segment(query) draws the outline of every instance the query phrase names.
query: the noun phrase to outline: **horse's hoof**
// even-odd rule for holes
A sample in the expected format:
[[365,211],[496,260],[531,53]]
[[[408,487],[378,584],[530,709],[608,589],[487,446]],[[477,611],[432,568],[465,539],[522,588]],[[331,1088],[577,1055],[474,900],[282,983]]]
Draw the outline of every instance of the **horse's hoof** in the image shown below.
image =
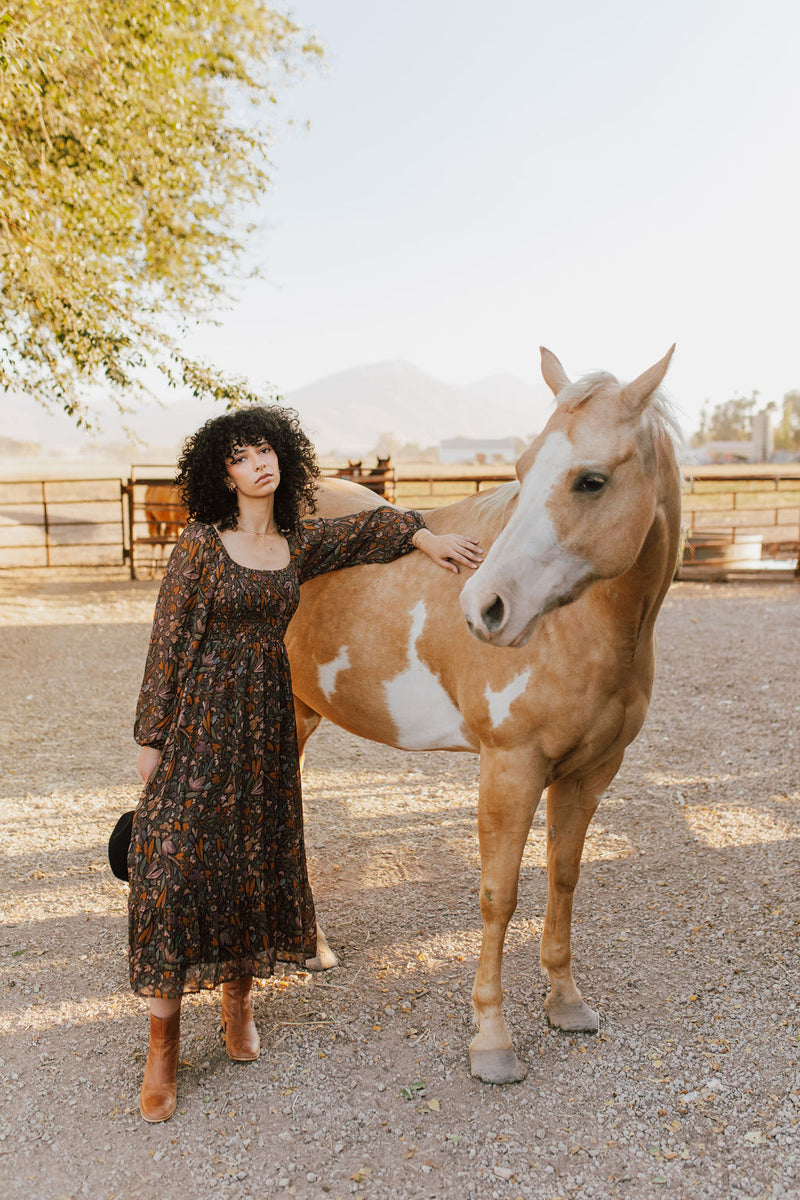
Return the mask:
[[512,1048],[502,1050],[470,1050],[470,1064],[471,1074],[485,1082],[493,1084],[508,1084],[522,1081],[527,1076],[527,1068],[518,1059]]
[[316,956],[305,961],[305,968],[309,971],[322,971],[331,969],[338,966],[339,962],[337,957],[327,944],[324,947],[318,946],[318,952]]
[[316,946],[317,954],[312,959],[307,959],[305,965],[308,971],[319,971],[331,969],[339,965],[338,959],[329,944],[323,931],[317,923],[316,930]]
[[583,1032],[596,1033],[599,1029],[599,1014],[588,1006],[583,1000],[570,1003],[559,1003],[551,1001],[549,996],[545,1002],[545,1012],[548,1020],[551,1025],[566,1032]]

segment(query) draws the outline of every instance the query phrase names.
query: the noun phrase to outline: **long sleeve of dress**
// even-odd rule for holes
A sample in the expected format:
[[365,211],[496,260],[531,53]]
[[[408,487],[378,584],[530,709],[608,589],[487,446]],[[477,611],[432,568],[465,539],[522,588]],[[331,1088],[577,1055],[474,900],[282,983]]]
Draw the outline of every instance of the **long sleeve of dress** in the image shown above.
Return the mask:
[[296,568],[300,584],[332,570],[355,565],[385,563],[390,562],[414,549],[412,538],[417,531],[425,527],[423,518],[418,512],[382,506],[377,508],[335,519],[312,518],[301,521],[294,550]]
[[196,654],[204,634],[208,617],[208,606],[202,585],[203,568],[207,557],[207,533],[201,525],[190,523],[182,533],[171,554],[159,591],[143,679],[137,704],[134,731],[135,741],[140,744],[160,748],[164,745],[176,702],[179,687]]

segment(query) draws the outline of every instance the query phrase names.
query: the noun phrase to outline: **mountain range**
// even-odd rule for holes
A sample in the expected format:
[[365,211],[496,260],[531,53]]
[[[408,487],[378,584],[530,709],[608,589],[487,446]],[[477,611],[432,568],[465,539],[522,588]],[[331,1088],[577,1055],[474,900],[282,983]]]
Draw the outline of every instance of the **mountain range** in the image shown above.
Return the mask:
[[[371,455],[382,435],[392,435],[396,443],[430,446],[452,437],[487,438],[517,437],[527,440],[543,426],[552,408],[552,397],[545,385],[530,385],[510,375],[496,375],[468,385],[449,385],[402,360],[369,364],[337,372],[285,394],[281,401],[297,410],[301,422],[321,455],[349,457]],[[144,406],[123,417],[110,406],[101,412],[95,442],[106,443],[125,441],[127,429],[136,432],[141,449],[148,446],[174,452],[185,438],[209,417],[221,411],[219,407],[191,400]],[[78,449],[90,439],[63,414],[50,414],[27,399],[6,396],[2,401],[4,436],[10,439],[38,443],[44,448]]]
[[518,437],[526,439],[542,427],[552,407],[552,396],[546,386],[534,387],[510,375],[496,375],[468,385],[450,385],[406,362],[398,361],[367,365],[342,371],[286,394],[286,403],[297,409],[302,422],[321,453],[365,453],[373,450],[382,435],[391,434],[399,443],[415,443],[425,448],[451,437],[488,438]]

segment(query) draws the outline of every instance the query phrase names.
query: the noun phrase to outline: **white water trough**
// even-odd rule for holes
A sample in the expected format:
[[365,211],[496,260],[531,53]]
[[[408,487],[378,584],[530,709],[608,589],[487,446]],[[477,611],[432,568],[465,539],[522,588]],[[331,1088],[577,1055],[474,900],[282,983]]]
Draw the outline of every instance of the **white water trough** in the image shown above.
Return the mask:
[[722,567],[729,569],[745,568],[761,562],[762,552],[762,536],[758,534],[745,534],[728,530],[691,531],[687,537],[683,553],[683,566]]

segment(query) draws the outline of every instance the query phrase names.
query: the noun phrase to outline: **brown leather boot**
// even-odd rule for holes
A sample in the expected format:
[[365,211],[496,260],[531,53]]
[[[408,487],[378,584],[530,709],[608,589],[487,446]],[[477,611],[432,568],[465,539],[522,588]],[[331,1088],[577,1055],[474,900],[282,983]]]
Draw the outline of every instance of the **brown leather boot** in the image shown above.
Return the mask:
[[141,1115],[147,1122],[155,1123],[167,1120],[175,1112],[177,1092],[177,1071],[179,1047],[180,1008],[169,1018],[159,1018],[150,1013],[150,1033],[149,1050],[140,1095],[139,1107]]
[[235,1061],[253,1061],[259,1056],[260,1043],[252,1013],[251,998],[252,976],[245,976],[233,981],[222,983],[222,1030],[228,1055]]

